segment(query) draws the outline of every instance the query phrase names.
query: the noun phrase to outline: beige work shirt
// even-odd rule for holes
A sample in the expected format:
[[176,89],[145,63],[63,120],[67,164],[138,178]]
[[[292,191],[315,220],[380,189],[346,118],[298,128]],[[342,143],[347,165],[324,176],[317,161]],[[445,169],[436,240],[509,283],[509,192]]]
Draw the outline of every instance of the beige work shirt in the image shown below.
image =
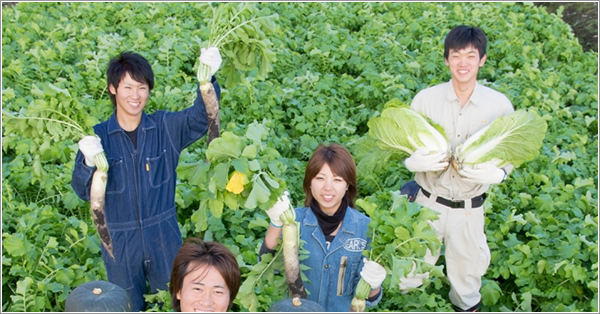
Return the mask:
[[[452,152],[459,145],[463,143],[476,132],[489,124],[497,118],[512,113],[514,109],[509,99],[501,93],[478,83],[467,103],[462,107],[450,81],[420,91],[414,98],[411,104],[412,108],[428,117],[443,128],[451,146]],[[451,165],[439,175],[435,172],[416,172],[415,181],[434,196],[440,196],[454,201],[470,199],[487,191],[490,185],[482,185],[465,182],[455,169]],[[503,168],[509,173],[512,169],[512,165],[508,165]]]

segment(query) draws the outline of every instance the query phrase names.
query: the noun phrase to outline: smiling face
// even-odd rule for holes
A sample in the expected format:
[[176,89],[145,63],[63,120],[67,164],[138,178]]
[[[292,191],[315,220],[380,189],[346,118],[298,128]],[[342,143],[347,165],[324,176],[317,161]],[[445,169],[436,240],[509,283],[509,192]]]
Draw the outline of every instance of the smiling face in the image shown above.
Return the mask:
[[109,88],[110,92],[115,96],[117,112],[117,119],[123,128],[129,131],[135,129],[141,120],[142,111],[147,103],[149,96],[150,88],[146,83],[142,83],[134,80],[127,72],[116,89],[112,84]]
[[185,276],[181,290],[175,295],[180,302],[181,312],[226,312],[230,303],[230,291],[223,277],[217,269],[211,266],[202,265],[190,272]]
[[310,189],[313,197],[319,204],[321,208],[321,210],[327,214],[332,215],[336,212],[339,207],[348,187],[348,183],[341,177],[332,172],[328,164],[324,164],[321,169],[311,181]]
[[479,68],[483,66],[486,59],[486,54],[480,57],[479,52],[476,48],[471,45],[461,49],[456,50],[454,49],[450,50],[448,57],[445,61],[445,64],[449,67],[452,77],[453,82],[460,84],[475,84],[477,79],[477,75]]

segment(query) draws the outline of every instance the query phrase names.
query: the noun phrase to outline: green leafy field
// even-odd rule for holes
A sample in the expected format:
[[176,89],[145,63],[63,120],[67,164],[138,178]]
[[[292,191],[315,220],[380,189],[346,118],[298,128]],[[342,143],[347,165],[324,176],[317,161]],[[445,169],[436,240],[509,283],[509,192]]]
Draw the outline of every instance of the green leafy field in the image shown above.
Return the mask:
[[[319,142],[338,142],[348,147],[359,162],[359,206],[393,206],[392,193],[412,177],[396,156],[386,156],[387,162],[366,168],[361,162],[374,147],[367,137],[369,119],[379,115],[385,103],[394,97],[408,104],[419,90],[450,79],[443,58],[443,38],[450,28],[461,23],[481,26],[488,35],[488,60],[480,72],[480,82],[506,94],[517,109],[533,108],[549,125],[539,157],[516,168],[504,183],[492,187],[486,206],[486,232],[493,257],[482,287],[483,311],[598,312],[598,53],[584,52],[568,26],[559,17],[529,3],[334,3],[258,3],[261,15],[277,14],[276,26],[267,33],[276,60],[267,76],[259,76],[259,71],[235,72],[233,54],[225,55],[219,78],[223,89],[221,103],[221,133],[250,140],[236,143],[243,152],[247,146],[255,154],[243,161],[227,161],[226,166],[202,166],[206,158],[206,137],[198,141],[181,154],[176,201],[182,234],[222,242],[237,255],[244,281],[233,311],[263,311],[285,295],[286,283],[280,272],[282,266],[280,253],[258,260],[258,251],[269,222],[264,210],[277,190],[289,189],[294,206],[303,203],[302,181],[306,162]],[[153,65],[156,83],[147,110],[178,110],[190,106],[194,100],[200,44],[209,37],[207,3],[22,3],[2,9],[2,311],[63,311],[67,293],[83,282],[106,278],[100,252],[100,242],[90,216],[89,204],[76,197],[70,184],[78,137],[62,124],[10,118],[14,116],[54,117],[47,109],[61,112],[88,129],[109,117],[113,109],[107,94],[105,72],[108,61],[125,49],[143,54]],[[386,278],[383,301],[369,311],[452,311],[447,297],[449,286],[440,266],[429,281],[419,290],[403,295]],[[213,181],[204,180],[205,175],[247,168],[269,183],[279,178],[278,187],[259,195],[265,202],[246,207],[224,190],[228,177],[216,175]],[[147,297],[154,305],[149,311],[169,311],[171,306],[157,304],[169,297],[163,292]],[[416,232],[410,220],[396,219],[409,232]],[[399,204],[417,220],[422,219],[409,204]],[[372,218],[377,223],[390,220],[379,213]],[[416,247],[405,251],[418,257],[422,250]]]

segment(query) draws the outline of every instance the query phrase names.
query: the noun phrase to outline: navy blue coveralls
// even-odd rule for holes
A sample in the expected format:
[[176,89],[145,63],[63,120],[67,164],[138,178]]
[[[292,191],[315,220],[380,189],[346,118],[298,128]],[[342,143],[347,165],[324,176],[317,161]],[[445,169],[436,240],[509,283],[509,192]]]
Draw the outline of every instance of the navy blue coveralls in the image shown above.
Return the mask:
[[[171,112],[160,110],[148,115],[143,113],[138,130],[137,151],[126,133],[118,124],[115,113],[106,121],[94,126],[95,133],[99,136],[109,164],[108,179],[106,188],[105,207],[106,222],[111,236],[115,260],[113,260],[102,246],[102,254],[109,281],[128,291],[132,301],[132,311],[141,311],[145,309],[143,294],[147,293],[146,277],[154,294],[156,289],[167,290],[174,258],[183,242],[177,220],[175,201],[176,181],[176,170],[181,151],[205,135],[208,130],[206,109],[198,87],[196,99],[193,106],[179,112]],[[83,154],[78,150],[71,184],[74,190],[81,199],[89,201],[92,176],[96,168],[85,166]],[[220,100],[220,88],[214,76],[211,81]]]

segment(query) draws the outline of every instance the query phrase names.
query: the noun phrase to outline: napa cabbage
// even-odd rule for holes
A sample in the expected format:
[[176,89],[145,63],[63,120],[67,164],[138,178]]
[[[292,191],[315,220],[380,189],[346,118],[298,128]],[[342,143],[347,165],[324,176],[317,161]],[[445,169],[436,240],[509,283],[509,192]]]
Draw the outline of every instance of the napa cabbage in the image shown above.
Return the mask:
[[383,150],[390,150],[410,155],[416,150],[423,147],[428,149],[430,153],[443,152],[450,153],[450,146],[442,128],[423,115],[417,112],[397,99],[393,99],[385,105],[385,108],[379,117],[371,118],[368,123],[369,131],[369,135],[377,141],[377,145]]
[[517,167],[525,162],[533,159],[539,155],[539,151],[546,133],[547,125],[545,121],[540,117],[536,113],[524,110],[518,110],[510,114],[496,119],[491,123],[471,136],[467,141],[456,147],[453,156],[460,168],[463,164],[472,165],[490,161],[497,166],[501,167],[509,163]]

